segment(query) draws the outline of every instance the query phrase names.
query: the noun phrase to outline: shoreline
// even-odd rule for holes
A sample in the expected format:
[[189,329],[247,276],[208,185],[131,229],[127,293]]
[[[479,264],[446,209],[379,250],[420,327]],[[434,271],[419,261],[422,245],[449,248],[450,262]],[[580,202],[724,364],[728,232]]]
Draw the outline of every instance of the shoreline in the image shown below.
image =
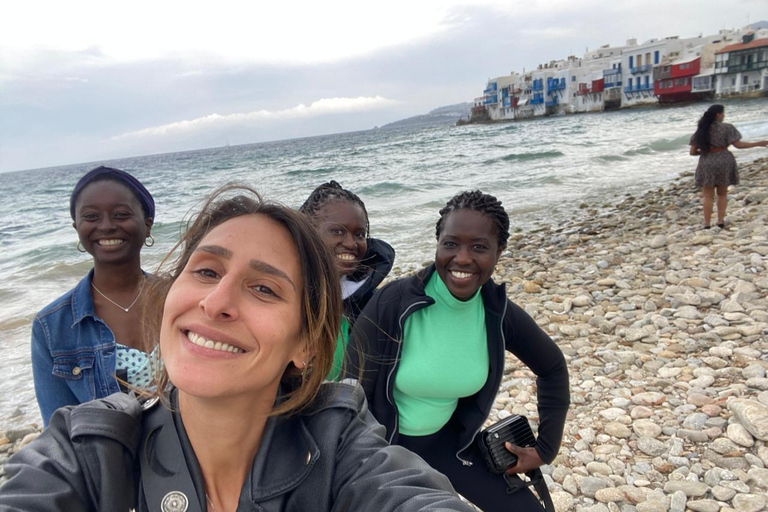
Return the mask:
[[[508,297],[526,310],[564,351],[570,372],[572,404],[556,465],[544,467],[557,511],[624,512],[754,510],[765,508],[768,485],[768,266],[768,157],[740,166],[741,184],[730,194],[726,230],[701,230],[701,202],[689,171],[644,195],[627,196],[611,206],[583,204],[575,213],[583,218],[512,234],[493,277],[507,284]],[[536,424],[535,381],[526,367],[508,355],[504,380],[489,422],[511,414],[524,414]],[[0,434],[0,466],[10,454],[35,437],[37,428],[20,426]],[[408,273],[394,268],[390,280]]]

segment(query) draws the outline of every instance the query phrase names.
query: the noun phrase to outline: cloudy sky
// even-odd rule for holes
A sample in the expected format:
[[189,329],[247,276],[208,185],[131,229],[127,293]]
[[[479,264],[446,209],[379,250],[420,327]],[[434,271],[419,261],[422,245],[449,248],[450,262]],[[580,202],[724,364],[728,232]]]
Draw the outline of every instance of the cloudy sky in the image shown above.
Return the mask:
[[481,94],[486,79],[504,74],[607,44],[621,46],[630,36],[642,40],[673,35],[690,37],[768,19],[766,0],[533,0],[519,1],[389,0],[385,2],[337,1],[293,1],[289,2],[140,0],[130,2],[25,0],[5,3],[0,18],[0,172],[124,157],[367,129],[449,104],[468,101]]

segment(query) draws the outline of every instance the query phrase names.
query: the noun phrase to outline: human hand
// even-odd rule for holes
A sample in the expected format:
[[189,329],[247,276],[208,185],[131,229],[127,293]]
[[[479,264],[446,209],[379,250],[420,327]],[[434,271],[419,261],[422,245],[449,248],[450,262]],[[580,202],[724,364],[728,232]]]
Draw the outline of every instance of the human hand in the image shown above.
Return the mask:
[[538,468],[544,464],[535,448],[531,447],[521,447],[508,442],[505,443],[505,448],[518,457],[518,460],[515,465],[506,470],[506,474],[525,473],[534,469]]

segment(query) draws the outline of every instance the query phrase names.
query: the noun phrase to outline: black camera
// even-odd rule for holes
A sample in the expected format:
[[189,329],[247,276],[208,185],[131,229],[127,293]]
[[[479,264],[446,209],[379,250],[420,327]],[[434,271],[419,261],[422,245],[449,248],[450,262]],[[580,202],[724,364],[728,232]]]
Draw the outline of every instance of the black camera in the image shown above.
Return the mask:
[[478,445],[490,472],[495,473],[503,473],[517,462],[518,457],[504,447],[505,441],[523,447],[532,447],[537,443],[526,417],[513,415],[492,425],[480,432],[477,438]]

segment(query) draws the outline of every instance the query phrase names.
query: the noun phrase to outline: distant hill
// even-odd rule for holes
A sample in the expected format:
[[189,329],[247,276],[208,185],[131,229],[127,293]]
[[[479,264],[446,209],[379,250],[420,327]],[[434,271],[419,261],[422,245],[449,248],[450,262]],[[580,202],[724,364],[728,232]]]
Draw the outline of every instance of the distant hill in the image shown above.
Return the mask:
[[758,30],[768,28],[768,21],[764,20],[763,20],[756,22],[749,25],[752,30]]
[[381,129],[399,128],[403,127],[448,124],[453,124],[461,117],[469,118],[472,106],[472,102],[466,102],[457,104],[439,107],[426,114],[415,116],[384,125]]

